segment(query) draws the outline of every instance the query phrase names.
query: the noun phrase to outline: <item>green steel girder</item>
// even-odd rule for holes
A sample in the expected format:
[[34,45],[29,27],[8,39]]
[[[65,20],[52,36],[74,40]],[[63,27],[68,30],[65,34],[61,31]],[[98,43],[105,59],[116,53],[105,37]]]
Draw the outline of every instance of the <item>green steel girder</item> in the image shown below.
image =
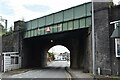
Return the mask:
[[27,38],[41,35],[45,35],[47,34],[61,32],[71,30],[83,28],[90,27],[91,25],[91,2],[90,2],[80,5],[64,10],[60,11],[56,13],[55,13],[45,16],[32,20],[29,21],[25,23],[26,30],[24,38]]

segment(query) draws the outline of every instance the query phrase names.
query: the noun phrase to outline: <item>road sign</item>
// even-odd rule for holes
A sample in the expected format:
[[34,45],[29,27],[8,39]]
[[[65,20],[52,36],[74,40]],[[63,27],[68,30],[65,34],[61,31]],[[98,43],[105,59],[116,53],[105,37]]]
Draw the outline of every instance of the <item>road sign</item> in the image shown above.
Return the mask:
[[46,32],[50,32],[51,31],[50,27],[46,27],[45,30]]

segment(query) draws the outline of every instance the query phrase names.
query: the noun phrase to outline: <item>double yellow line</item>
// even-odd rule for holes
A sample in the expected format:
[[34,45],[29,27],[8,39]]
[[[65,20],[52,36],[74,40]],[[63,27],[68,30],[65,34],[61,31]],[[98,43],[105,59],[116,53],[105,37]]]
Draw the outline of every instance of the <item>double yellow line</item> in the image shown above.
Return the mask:
[[71,74],[67,71],[67,67],[65,67],[65,73],[67,77],[67,80],[72,80],[72,78]]
[[67,77],[67,80],[72,80],[72,78],[70,74],[66,71],[65,73]]

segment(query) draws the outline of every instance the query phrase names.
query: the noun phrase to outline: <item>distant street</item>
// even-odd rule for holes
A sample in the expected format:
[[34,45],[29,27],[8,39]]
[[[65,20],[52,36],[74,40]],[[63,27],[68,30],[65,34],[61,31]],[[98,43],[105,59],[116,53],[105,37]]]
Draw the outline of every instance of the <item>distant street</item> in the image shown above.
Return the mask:
[[15,74],[13,75],[7,76],[7,78],[70,78],[70,76],[65,69],[65,67],[69,66],[68,62],[66,61],[54,61],[50,63],[47,65],[49,66],[44,69],[33,69],[28,71],[24,73]]

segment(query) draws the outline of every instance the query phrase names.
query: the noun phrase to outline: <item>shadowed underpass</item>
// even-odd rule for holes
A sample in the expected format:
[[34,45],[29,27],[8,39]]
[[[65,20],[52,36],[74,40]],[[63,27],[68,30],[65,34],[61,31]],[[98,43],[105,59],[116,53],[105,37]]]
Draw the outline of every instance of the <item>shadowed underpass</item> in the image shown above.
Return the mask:
[[[62,45],[66,47],[70,52],[70,68],[77,69],[83,69],[83,70],[88,72],[89,70],[88,71],[89,66],[88,62],[89,56],[87,56],[88,48],[89,39],[88,30],[89,32],[88,28],[84,28],[84,29],[77,30],[64,32],[53,34],[46,35],[42,36],[33,37],[24,39],[23,47],[24,51],[23,55],[22,53],[23,58],[22,62],[23,64],[21,65],[25,68],[45,68],[47,65],[47,53],[50,48],[56,45]],[[86,67],[85,65],[87,64],[88,66]],[[53,42],[50,41],[52,40]]]

